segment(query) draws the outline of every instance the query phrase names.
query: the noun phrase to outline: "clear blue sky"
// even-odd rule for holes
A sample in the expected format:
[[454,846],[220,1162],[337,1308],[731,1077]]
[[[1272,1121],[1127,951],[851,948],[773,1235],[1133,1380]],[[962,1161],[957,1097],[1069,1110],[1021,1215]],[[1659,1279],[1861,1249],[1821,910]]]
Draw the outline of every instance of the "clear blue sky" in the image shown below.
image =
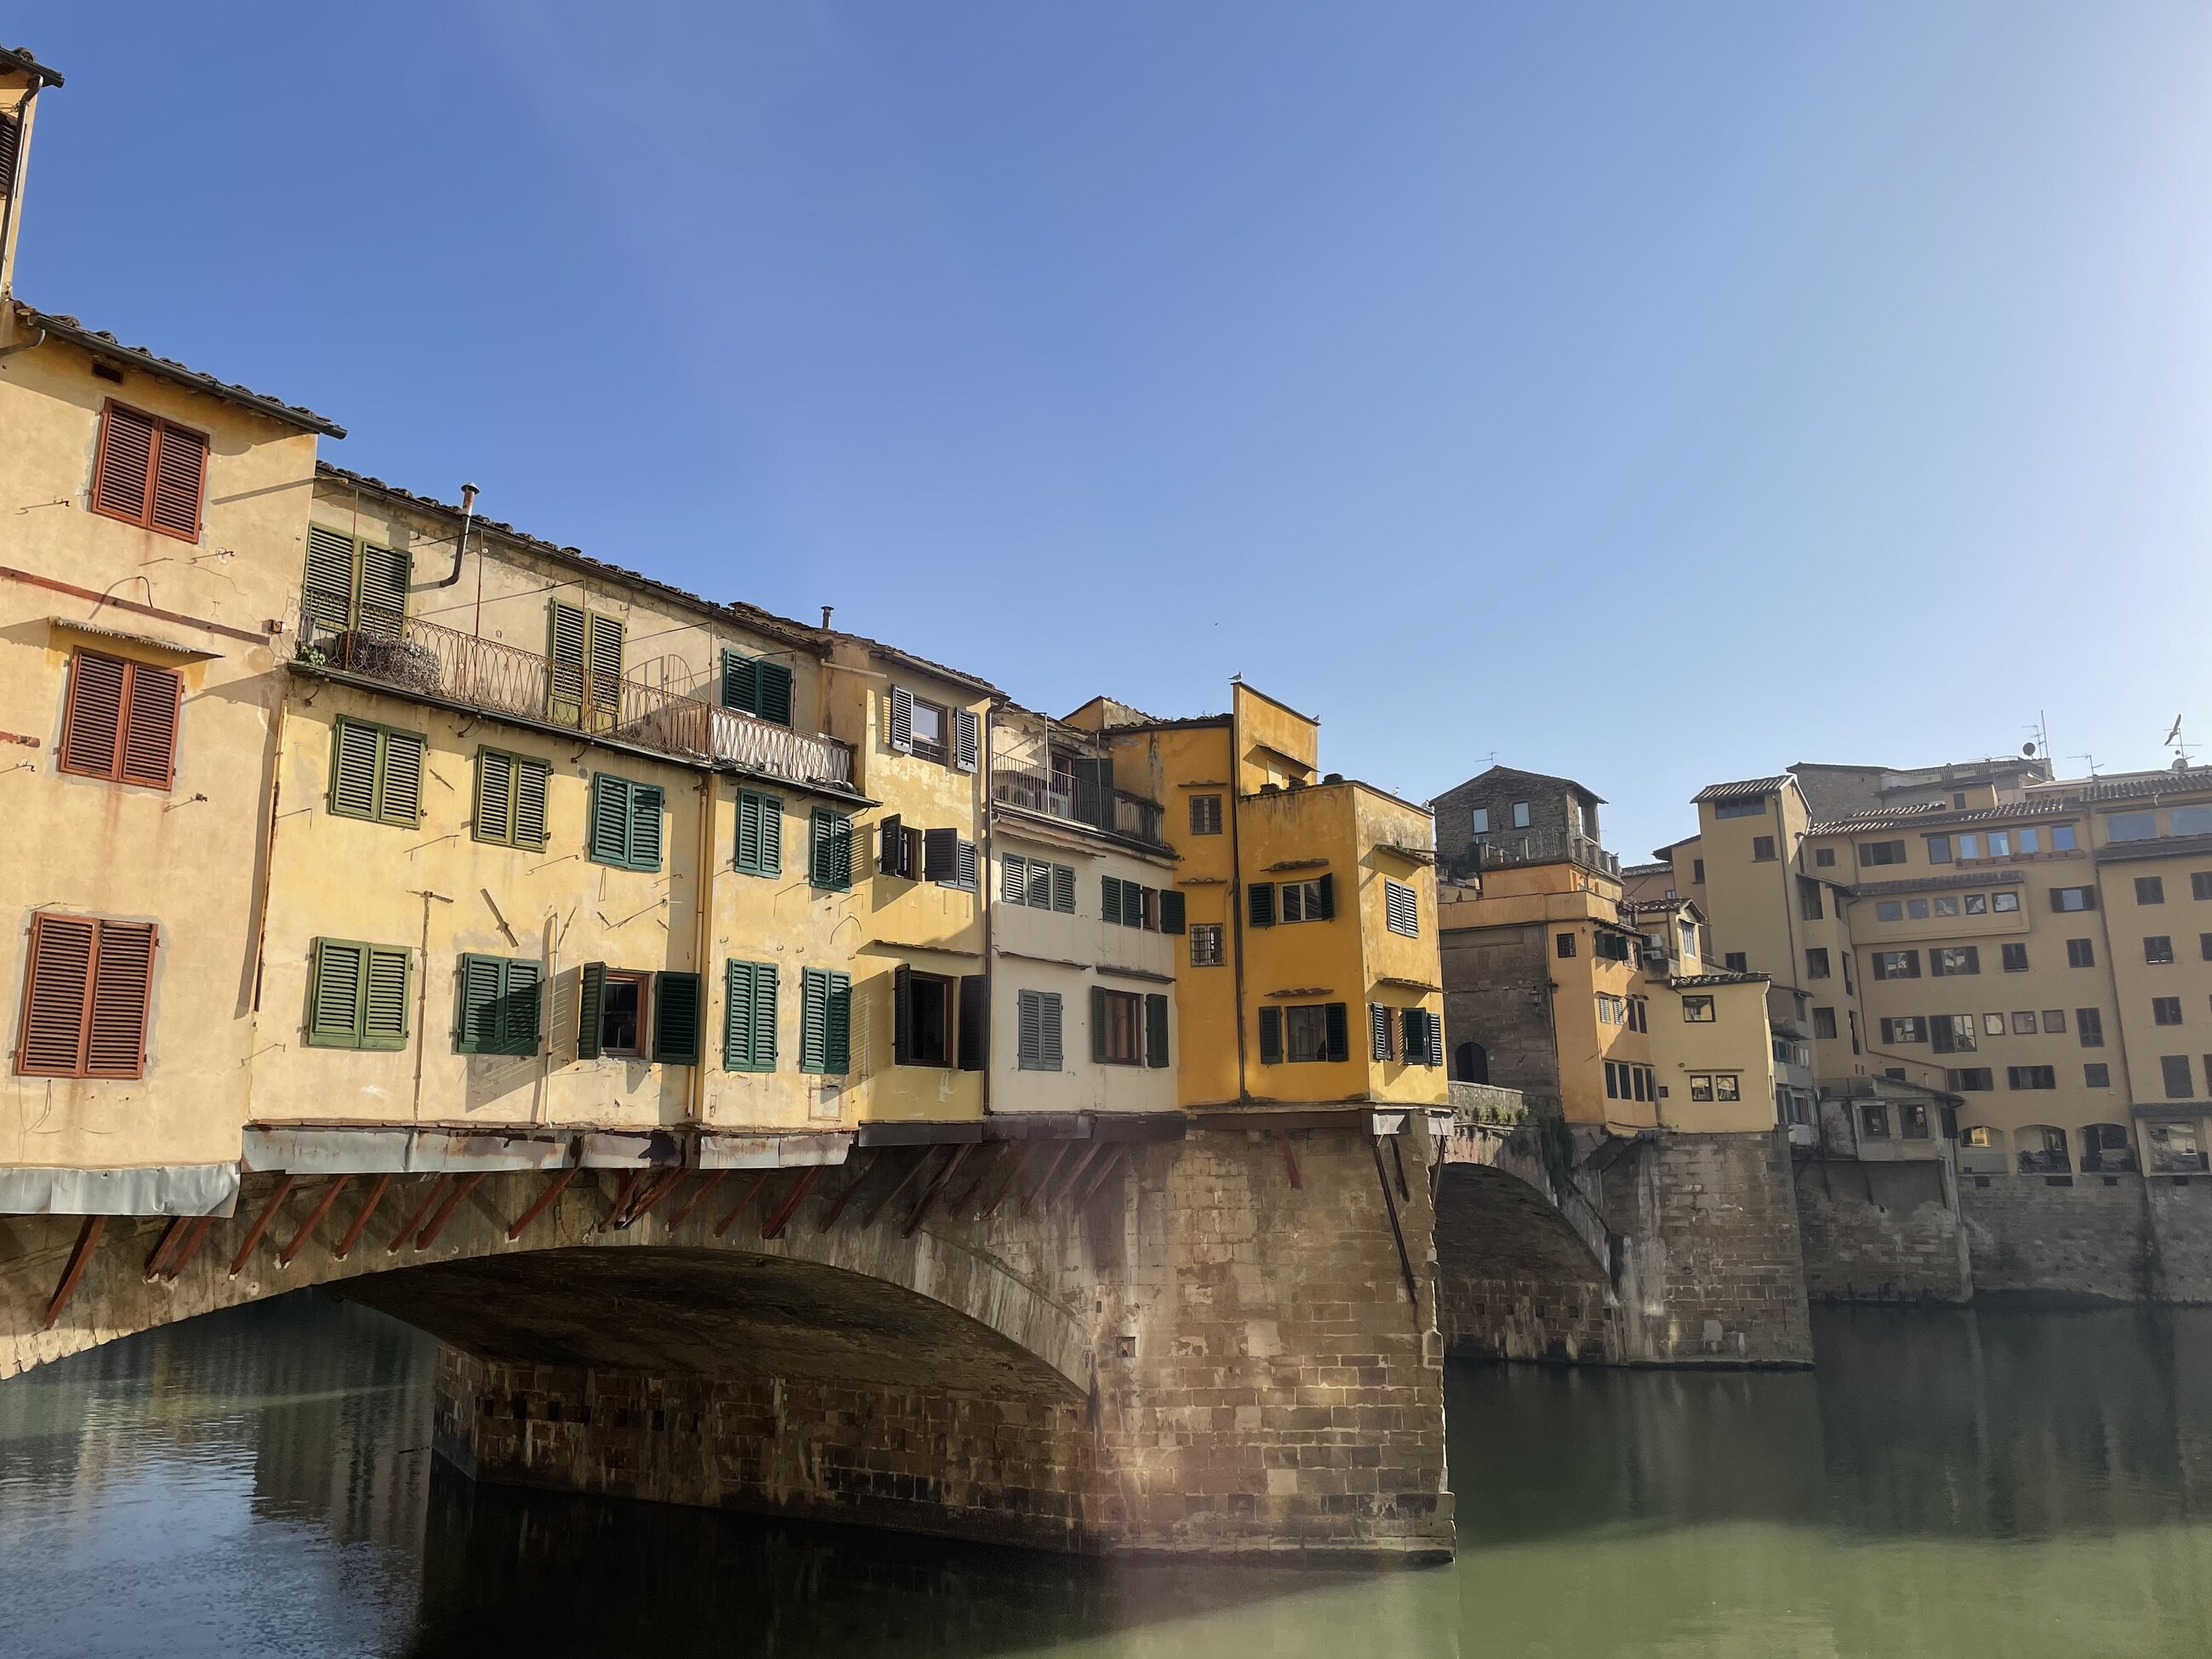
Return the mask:
[[2212,757],[2207,543],[2212,512],[2212,7],[2130,1],[1814,4],[775,3],[18,3],[3,27],[71,78],[42,106],[19,286],[26,298],[346,422],[337,460],[446,498],[474,478],[489,514],[684,585],[894,639],[1058,713],[1102,690],[1163,714],[1218,710],[1231,672],[1323,718],[1324,764],[1424,799],[1498,758],[1577,776],[1614,803],[1607,840],[1634,857],[1681,830],[1696,787],[1809,758],[1913,763],[2012,749],[2045,708],[2059,755],[2156,765],[2166,723],[2185,711]]

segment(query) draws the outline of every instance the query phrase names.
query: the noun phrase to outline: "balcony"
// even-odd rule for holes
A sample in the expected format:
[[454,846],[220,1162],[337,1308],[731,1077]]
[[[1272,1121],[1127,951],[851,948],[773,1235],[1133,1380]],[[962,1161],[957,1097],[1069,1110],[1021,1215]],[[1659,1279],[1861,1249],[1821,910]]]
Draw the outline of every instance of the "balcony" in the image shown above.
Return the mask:
[[1062,772],[1044,773],[995,768],[993,774],[993,799],[996,803],[1085,825],[1154,846],[1164,846],[1164,810],[1158,804],[1131,793]]
[[830,738],[808,736],[750,715],[628,679],[556,686],[547,657],[418,619],[408,619],[398,636],[362,629],[333,629],[303,612],[296,659],[302,665],[374,681],[401,692],[656,752],[688,763],[725,766],[807,786],[850,791],[854,758],[849,746]]
[[1606,851],[1595,839],[1577,833],[1552,830],[1519,830],[1491,835],[1477,840],[1470,849],[1470,864],[1479,869],[1500,868],[1569,860],[1609,875],[1620,875],[1619,855]]

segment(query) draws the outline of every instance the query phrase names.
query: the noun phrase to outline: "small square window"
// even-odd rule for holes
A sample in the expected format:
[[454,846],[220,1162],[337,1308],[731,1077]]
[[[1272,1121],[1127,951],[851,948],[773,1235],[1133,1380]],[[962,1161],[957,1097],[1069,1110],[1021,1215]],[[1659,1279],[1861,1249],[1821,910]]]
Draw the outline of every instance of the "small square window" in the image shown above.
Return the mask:
[[[2038,1016],[2034,1011],[2014,1011],[2012,1015],[2012,1032],[2016,1035],[2033,1035],[2038,1032]],[[2000,1017],[1991,1016],[1992,1020],[1997,1021],[1996,1030],[2001,1034],[2003,1027]]]
[[1832,848],[1821,848],[1815,850],[1814,860],[1816,867],[1832,867],[1836,863],[1835,852]]
[[2174,1026],[2183,1024],[2181,1000],[2179,997],[2158,997],[2152,1000],[2153,1018],[2154,1025]]
[[1526,801],[1515,802],[1511,807],[1512,826],[1517,829],[1524,829],[1530,826],[1530,804]]
[[1753,858],[1754,861],[1774,861],[1777,856],[1775,837],[1769,836],[1754,836],[1753,842]]
[[2148,876],[2135,878],[2134,884],[2136,901],[2139,905],[2163,904],[2165,898],[2162,878],[2158,876]]
[[2109,1064],[2102,1062],[2089,1062],[2083,1065],[2085,1087],[2102,1089],[2110,1086]]
[[2169,964],[2175,961],[2171,936],[2146,936],[2143,939],[2144,961],[2147,964],[2158,965]]
[[2016,943],[2005,943],[2001,947],[2002,968],[2005,972],[2019,972],[2029,970],[2029,964],[2027,945]]
[[1713,996],[1706,995],[1686,995],[1681,999],[1684,1021],[1690,1023],[1712,1023],[1715,1018]]

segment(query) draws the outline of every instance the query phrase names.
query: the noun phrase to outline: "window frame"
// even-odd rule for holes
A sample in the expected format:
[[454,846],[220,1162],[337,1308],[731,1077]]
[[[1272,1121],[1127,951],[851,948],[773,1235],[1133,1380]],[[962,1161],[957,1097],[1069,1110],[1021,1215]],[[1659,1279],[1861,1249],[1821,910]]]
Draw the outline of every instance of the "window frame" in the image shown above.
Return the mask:
[[1194,836],[1218,836],[1224,833],[1223,797],[1217,792],[1189,795],[1189,833]]
[[[1093,987],[1094,1034],[1093,1060],[1103,1065],[1144,1067],[1146,1056],[1145,1006],[1142,994],[1103,986]],[[1127,1035],[1128,1053],[1116,1053],[1116,1036]]]
[[1420,937],[1419,894],[1415,887],[1386,877],[1382,880],[1387,930],[1403,937],[1417,939]]
[[[69,664],[60,737],[57,748],[57,771],[67,775],[169,793],[173,791],[178,750],[180,744],[183,677],[176,670],[123,655],[80,646],[73,648]],[[76,740],[80,707],[86,695],[85,665],[92,661],[118,668],[111,763],[103,768],[88,764]],[[142,702],[149,709],[166,704],[166,736],[162,740],[161,768],[159,781],[147,769],[132,770],[133,729]],[[166,679],[166,696],[142,696],[138,684],[149,676],[157,688]]]
[[[453,1050],[455,1054],[525,1058],[537,1055],[544,1037],[541,1006],[547,982],[543,962],[536,958],[505,957],[478,952],[461,952],[456,961]],[[471,1013],[482,1004],[474,1000],[471,969],[478,965],[489,969],[495,981],[488,1002],[492,1029],[487,1038],[471,1035]],[[529,1015],[526,1043],[511,1019],[526,990]],[[528,975],[517,975],[516,969],[528,969]]]
[[[645,873],[659,873],[663,870],[666,852],[667,791],[664,785],[640,781],[616,773],[596,771],[592,775],[586,829],[586,860],[609,867]],[[601,848],[602,799],[619,788],[621,797],[622,848],[620,856],[609,856]],[[643,796],[649,792],[653,800],[653,849],[649,861],[641,854],[639,829],[643,810]]]
[[[1194,923],[1188,925],[1188,936],[1190,942],[1190,964],[1193,968],[1224,966],[1224,923]],[[1201,938],[1208,942],[1208,951],[1201,951]]]
[[[736,818],[732,867],[739,873],[764,878],[779,878],[782,875],[781,855],[785,802],[782,797],[741,786],[736,794]],[[754,818],[756,847],[750,863],[746,853],[746,822],[749,807]]]
[[[404,1050],[411,1038],[416,954],[413,947],[318,935],[310,940],[302,1038],[304,1047],[392,1052]],[[353,1020],[346,1028],[318,1024],[325,947],[356,950],[361,953],[356,963]],[[380,959],[396,956],[404,960],[398,1031],[370,1032],[371,990]]]
[[[197,545],[204,535],[209,466],[214,454],[212,434],[110,397],[102,401],[87,506],[92,514]],[[132,514],[103,503],[103,487],[106,481],[116,416],[119,413],[149,423],[145,480],[138,509]],[[163,458],[172,433],[191,441],[197,446],[198,458],[192,496],[192,523],[189,532],[158,521]]]
[[[533,852],[544,852],[550,844],[550,782],[553,765],[538,757],[480,744],[474,757],[474,796],[471,820],[471,838],[480,843]],[[505,791],[507,832],[503,835],[489,833],[486,826],[484,806],[489,795],[487,760],[495,758],[506,763],[508,769]],[[537,819],[539,833],[534,840],[524,838],[520,832],[526,777],[534,774],[537,779]]]
[[[152,1006],[160,958],[161,929],[158,922],[127,921],[51,910],[33,910],[27,933],[14,1072],[16,1076],[137,1081],[145,1076],[149,1046]],[[38,1016],[42,966],[49,975],[64,970],[58,940],[49,949],[49,937],[69,927],[86,929],[82,987],[75,1020],[72,1065],[67,1069],[31,1063],[33,1039],[40,1029]],[[137,997],[135,1057],[128,1069],[94,1063],[95,1029],[103,1010],[112,1012],[117,1005],[113,996],[102,994],[100,964],[102,955],[126,944],[131,948],[122,962],[136,978],[143,973],[143,994]],[[143,969],[129,967],[143,961]]]
[[[329,815],[393,827],[418,829],[422,822],[422,783],[428,772],[428,734],[341,714],[333,718],[331,757],[325,803]],[[345,759],[345,733],[350,730],[370,732],[373,745],[369,810],[358,812],[342,804],[341,790]],[[403,816],[391,813],[387,790],[392,778],[392,740],[400,738],[414,745],[413,811]]]

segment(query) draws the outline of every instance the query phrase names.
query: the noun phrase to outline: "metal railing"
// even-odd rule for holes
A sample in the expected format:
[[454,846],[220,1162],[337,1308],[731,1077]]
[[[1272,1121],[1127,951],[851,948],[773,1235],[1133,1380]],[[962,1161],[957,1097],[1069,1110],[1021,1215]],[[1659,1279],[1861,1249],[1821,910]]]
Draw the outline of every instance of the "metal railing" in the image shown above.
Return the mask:
[[408,619],[398,636],[359,629],[333,629],[303,610],[297,647],[299,661],[380,681],[396,689],[650,750],[697,764],[720,763],[797,782],[850,787],[854,760],[849,746],[828,737],[809,736],[750,715],[630,680],[556,687],[547,657],[419,619]]
[[1604,849],[1596,841],[1580,834],[1558,831],[1523,830],[1486,836],[1472,844],[1468,862],[1478,868],[1499,868],[1569,860],[1607,874],[1618,875],[1620,868],[1618,855]]
[[1043,773],[1008,769],[993,769],[993,798],[1000,803],[1087,825],[1154,845],[1164,845],[1162,805],[1132,793],[1063,773]]

